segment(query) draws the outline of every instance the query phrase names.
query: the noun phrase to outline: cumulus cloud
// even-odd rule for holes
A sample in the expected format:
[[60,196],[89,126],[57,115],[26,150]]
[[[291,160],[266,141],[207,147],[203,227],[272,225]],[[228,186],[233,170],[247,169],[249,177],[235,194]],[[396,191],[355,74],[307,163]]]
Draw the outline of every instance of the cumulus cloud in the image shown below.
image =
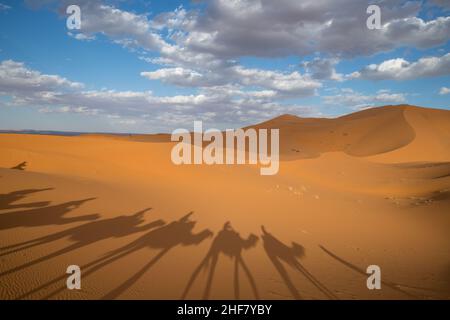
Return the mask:
[[[80,0],[75,3],[81,8],[81,30],[74,30],[70,35],[79,40],[93,39],[96,34],[102,34],[116,41],[125,42],[130,46],[140,47],[149,50],[160,50],[166,43],[158,33],[154,32],[150,21],[145,14],[139,14],[119,9],[111,5],[105,4],[98,0]],[[27,3],[33,7],[37,7],[54,3],[59,6],[60,12],[65,16],[65,9],[74,2],[70,0],[56,1],[49,0],[37,1],[28,0]]]
[[386,24],[383,32],[389,41],[402,44],[404,46],[410,46],[420,48],[428,48],[440,45],[446,43],[450,38],[450,16],[445,17],[438,17],[437,19],[429,21],[425,21],[417,17],[410,17],[392,21]]
[[0,93],[7,94],[16,94],[20,95],[21,93],[30,94],[35,94],[39,93],[44,94],[55,90],[66,89],[79,89],[83,87],[82,83],[71,81],[63,77],[56,75],[50,75],[42,74],[38,71],[28,69],[22,62],[18,62],[11,60],[5,60],[0,63]]
[[344,79],[343,75],[336,72],[335,66],[339,63],[339,60],[335,58],[325,59],[320,58],[316,57],[313,60],[305,62],[301,64],[306,70],[307,73],[311,75],[312,78],[320,80],[330,80],[343,81]]
[[273,100],[277,93],[272,90],[249,90],[239,85],[230,85],[214,86],[202,88],[198,94],[165,96],[156,96],[150,91],[83,90],[83,84],[66,79],[57,75],[47,75],[29,68],[22,63],[10,60],[0,62],[0,96],[11,97],[4,104],[19,106],[33,106],[43,113],[74,113],[92,116],[104,116],[110,119],[116,119],[117,124],[131,124],[135,121],[144,122],[154,130],[166,131],[182,126],[191,126],[194,120],[202,120],[211,125],[222,129],[232,126],[249,124],[269,118],[284,113],[291,113],[312,116],[317,112],[314,108],[293,104],[282,104]]
[[373,80],[384,80],[388,79],[393,80],[408,80],[420,78],[441,76],[450,74],[450,53],[440,57],[429,57],[421,58],[415,62],[409,62],[402,58],[387,60],[379,64],[372,64],[357,72],[356,72],[349,76],[352,78],[357,78]]
[[274,90],[282,94],[291,94],[303,96],[309,96],[314,94],[315,90],[321,87],[320,83],[306,76],[302,75],[297,71],[290,73],[284,73],[267,70],[245,68],[240,66],[233,67],[233,71],[241,83],[248,86],[259,86],[268,89]]
[[203,86],[207,85],[211,83],[208,78],[204,76],[198,72],[190,69],[186,69],[181,67],[176,67],[172,68],[165,68],[150,72],[141,72],[141,76],[145,77],[152,80],[160,80],[164,82],[173,84],[181,86]]
[[165,68],[150,72],[142,72],[141,75],[152,80],[160,80],[172,84],[189,87],[211,87],[221,85],[239,85],[257,87],[265,90],[269,90],[280,97],[302,97],[314,95],[317,89],[321,87],[321,83],[307,75],[303,75],[297,71],[288,73],[254,68],[246,68],[237,65],[223,66],[213,71],[207,71],[203,74],[193,70],[180,67],[170,68]]
[[[185,62],[184,66],[193,68],[192,63],[223,63],[223,60],[244,56],[257,56],[266,57],[296,55],[304,56],[317,52],[326,52],[332,55],[347,56],[369,55],[379,52],[406,46],[427,48],[444,44],[450,39],[450,17],[440,17],[427,21],[418,17],[421,6],[420,1],[380,1],[383,25],[381,30],[369,30],[366,26],[367,8],[374,1],[364,0],[301,0],[280,0],[276,2],[261,0],[248,1],[206,0],[202,10],[186,10],[181,7],[171,12],[162,13],[151,20],[144,14],[137,14],[103,4],[98,0],[91,1],[79,0],[79,4],[83,12],[81,30],[83,35],[103,34],[128,46],[135,46],[147,50],[157,50],[161,55],[159,63],[173,64]],[[162,35],[164,30],[168,31],[169,42]],[[61,7],[69,4],[70,0],[64,0]]]
[[450,94],[450,88],[444,87],[443,86],[440,90],[439,94],[442,95]]
[[450,17],[441,17],[427,22],[417,16],[420,10],[420,1],[385,1],[381,2],[383,28],[379,30],[369,30],[366,26],[366,8],[374,1],[348,0],[324,0],[320,1],[312,0],[248,1],[206,0],[206,9],[194,19],[189,16],[189,22],[184,27],[184,36],[179,37],[178,42],[191,50],[203,53],[210,53],[224,58],[243,56],[263,56],[267,57],[293,55],[307,55],[316,52],[323,52],[343,56],[368,55],[405,46],[426,48],[446,43],[450,36]]

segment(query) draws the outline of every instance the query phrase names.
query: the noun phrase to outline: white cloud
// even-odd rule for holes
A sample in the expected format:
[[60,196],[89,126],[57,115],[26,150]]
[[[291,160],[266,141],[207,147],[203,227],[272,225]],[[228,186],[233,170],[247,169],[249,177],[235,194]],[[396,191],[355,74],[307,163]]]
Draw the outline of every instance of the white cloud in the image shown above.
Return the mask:
[[[81,29],[78,31],[75,30],[69,35],[79,40],[86,40],[93,39],[96,34],[101,34],[106,36],[115,41],[126,43],[131,46],[140,47],[147,50],[155,50],[159,51],[166,43],[158,33],[154,32],[154,28],[152,28],[152,23],[145,14],[139,14],[119,9],[111,5],[105,4],[98,0],[78,0],[77,4],[81,9]],[[29,6],[34,7],[44,6],[50,3],[54,3],[60,7],[60,11],[65,13],[65,9],[74,2],[71,0],[64,0],[60,1],[50,0],[43,0],[39,1],[33,0],[26,0]]]
[[141,76],[145,77],[152,80],[161,80],[164,82],[182,86],[196,86],[203,85],[207,84],[203,75],[193,70],[189,69],[185,69],[181,67],[177,67],[173,68],[165,68],[150,72],[141,72]]
[[442,95],[450,94],[450,88],[444,87],[443,86],[440,90],[439,94]]
[[406,102],[406,98],[405,94],[401,93],[392,93],[388,90],[379,90],[376,94],[372,95],[365,95],[361,93],[357,92],[349,88],[345,88],[340,90],[339,94],[331,96],[327,96],[323,97],[324,103],[332,105],[338,105],[354,109],[358,109],[370,106],[374,106],[382,104],[400,104]]
[[112,121],[112,124],[124,125],[128,126],[132,126],[136,125],[138,121],[135,119],[117,119]]
[[93,35],[88,35],[81,33],[76,33],[68,32],[68,35],[78,40],[85,41],[91,41],[96,39],[97,38]]
[[165,43],[158,34],[152,31],[151,23],[145,15],[141,15],[119,9],[109,5],[102,4],[98,1],[87,1],[81,3],[82,17],[80,32],[86,36],[92,37],[92,35],[99,33],[103,34],[116,40],[123,40],[130,39],[133,44],[149,50],[159,50]]
[[40,108],[38,111],[42,113],[75,113],[87,115],[96,115],[100,112],[99,111],[98,109],[92,109],[85,107],[79,107],[65,106],[61,107],[53,108],[47,106],[47,107]]
[[5,60],[0,63],[0,93],[17,94],[24,92],[29,94],[34,93],[39,93],[45,96],[47,92],[64,89],[79,89],[83,87],[82,83],[70,81],[66,78],[55,75],[48,75],[26,68],[24,63],[11,60]]
[[239,66],[235,66],[232,70],[239,80],[241,84],[248,86],[257,86],[276,91],[281,95],[285,94],[299,96],[310,96],[314,94],[316,89],[321,88],[321,83],[306,76],[302,75],[297,71],[290,73],[284,73],[267,70],[263,70],[252,68],[246,68]]
[[361,70],[350,75],[350,78],[357,78],[375,80],[384,80],[388,79],[395,80],[408,80],[420,78],[441,76],[450,74],[450,53],[440,57],[429,57],[421,58],[415,62],[409,62],[402,58],[387,60],[378,65],[374,64],[368,66]]
[[[223,128],[239,125],[251,124],[284,113],[291,113],[308,116],[317,114],[314,108],[293,104],[282,104],[273,100],[277,93],[272,90],[247,90],[243,87],[238,85],[231,85],[207,87],[201,88],[199,94],[166,96],[156,96],[150,91],[127,91],[99,90],[83,91],[82,84],[77,83],[56,75],[47,75],[28,68],[22,63],[9,60],[0,63],[0,96],[10,97],[11,102],[2,102],[15,106],[28,106],[37,107],[41,113],[74,113],[92,116],[104,116],[111,120],[117,119],[125,121],[119,124],[128,124],[145,122],[154,131],[166,131],[182,126],[191,126],[194,120],[202,120],[214,127]],[[277,77],[281,77],[283,82],[283,75],[268,73],[274,77],[273,82],[280,86]],[[299,76],[285,75],[290,78]],[[250,79],[254,71],[250,71]]]
[[307,75],[303,75],[296,71],[289,73],[251,68],[246,68],[236,65],[224,66],[212,72],[207,72],[205,75],[193,70],[180,67],[170,68],[165,68],[150,72],[142,72],[141,75],[149,79],[155,80],[157,79],[169,83],[182,86],[206,88],[221,85],[235,85],[242,86],[257,87],[282,97],[302,97],[314,95],[316,90],[321,87],[321,83]]

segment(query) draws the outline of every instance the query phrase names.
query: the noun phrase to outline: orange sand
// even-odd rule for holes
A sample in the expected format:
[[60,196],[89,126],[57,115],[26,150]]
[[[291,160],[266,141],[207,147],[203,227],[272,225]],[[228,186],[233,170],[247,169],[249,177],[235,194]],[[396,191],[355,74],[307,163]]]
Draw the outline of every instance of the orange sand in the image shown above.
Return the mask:
[[[171,163],[170,152],[173,145],[166,136],[129,136],[87,135],[76,137],[0,134],[0,299],[57,299],[179,299],[220,298],[235,299],[450,299],[450,112],[407,106],[389,106],[364,111],[335,119],[304,119],[286,115],[255,126],[259,128],[280,128],[281,161],[278,176],[260,176],[258,167],[249,165],[217,166],[176,166]],[[82,290],[65,290],[66,269],[71,263],[82,267]],[[382,290],[367,290],[365,270],[371,264],[380,265],[382,272]],[[25,161],[21,171],[9,169]]]

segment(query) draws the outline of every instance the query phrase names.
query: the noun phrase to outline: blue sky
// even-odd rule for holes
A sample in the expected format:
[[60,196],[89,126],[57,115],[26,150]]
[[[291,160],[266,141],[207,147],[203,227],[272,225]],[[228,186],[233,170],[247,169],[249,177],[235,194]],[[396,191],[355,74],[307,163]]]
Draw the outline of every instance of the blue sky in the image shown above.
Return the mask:
[[[436,108],[449,108],[450,68],[450,6],[448,1],[377,1],[343,0],[337,5],[337,1],[299,1],[281,0],[276,7],[264,1],[67,1],[0,1],[0,129],[30,129],[105,132],[166,132],[181,127],[190,128],[194,120],[203,120],[207,126],[221,129],[246,125],[286,113],[302,116],[338,116],[373,106],[404,103]],[[372,3],[378,3],[381,10],[382,30],[367,30],[365,8]],[[81,30],[67,30],[65,8],[70,4],[78,4],[81,10]]]

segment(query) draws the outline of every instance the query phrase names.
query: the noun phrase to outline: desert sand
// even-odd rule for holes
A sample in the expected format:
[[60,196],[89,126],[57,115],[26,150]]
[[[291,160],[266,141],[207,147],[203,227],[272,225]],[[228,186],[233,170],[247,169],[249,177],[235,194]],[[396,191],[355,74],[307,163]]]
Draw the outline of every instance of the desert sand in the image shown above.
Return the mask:
[[[0,299],[354,299],[450,299],[450,111],[406,106],[388,106],[362,111],[334,119],[309,119],[285,115],[254,126],[254,128],[280,128],[280,172],[273,176],[260,176],[258,167],[250,165],[192,165],[178,166],[171,164],[170,153],[173,144],[168,135],[135,135],[125,136],[103,135],[62,136],[15,134],[0,134]],[[82,272],[82,290],[67,290],[65,269],[71,264],[80,265]],[[381,266],[382,290],[367,290],[365,269],[370,265]]]

